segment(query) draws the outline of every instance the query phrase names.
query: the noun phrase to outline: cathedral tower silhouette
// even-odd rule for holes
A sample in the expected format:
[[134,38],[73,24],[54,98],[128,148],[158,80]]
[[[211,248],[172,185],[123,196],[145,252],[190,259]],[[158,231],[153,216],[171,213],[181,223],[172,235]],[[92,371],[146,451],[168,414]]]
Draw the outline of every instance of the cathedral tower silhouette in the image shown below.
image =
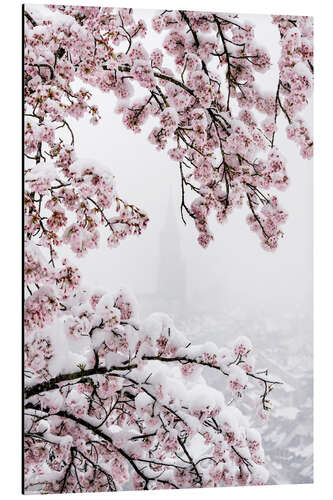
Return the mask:
[[159,262],[157,281],[157,295],[162,299],[165,306],[165,312],[173,313],[178,316],[185,312],[187,305],[186,280],[186,262],[182,252],[179,227],[180,221],[180,215],[175,212],[175,205],[171,190],[170,190],[167,210],[160,237]]

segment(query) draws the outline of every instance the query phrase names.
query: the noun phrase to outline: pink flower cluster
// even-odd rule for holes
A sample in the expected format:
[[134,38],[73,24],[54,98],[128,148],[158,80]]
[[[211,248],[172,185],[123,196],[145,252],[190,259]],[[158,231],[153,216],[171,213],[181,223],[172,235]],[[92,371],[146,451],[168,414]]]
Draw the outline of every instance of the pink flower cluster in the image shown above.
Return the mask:
[[311,159],[313,155],[313,140],[310,135],[309,131],[304,123],[304,120],[298,119],[291,124],[287,128],[287,134],[288,138],[292,140],[301,147],[301,156],[306,159]]
[[313,74],[314,70],[313,61],[313,18],[304,16],[273,16],[273,21],[278,27],[280,33],[281,55],[279,63],[280,76],[278,92],[280,107],[288,119],[289,123],[287,130],[287,134],[288,138],[296,142],[300,147],[302,157],[306,159],[312,158],[313,154],[313,141],[309,129],[303,122],[299,114],[305,107],[308,103],[311,97],[313,88]]
[[280,208],[276,197],[272,197],[268,203],[262,207],[259,213],[256,213],[253,207],[253,199],[250,194],[248,197],[248,204],[252,211],[252,215],[248,215],[247,221],[250,226],[251,230],[259,234],[264,249],[273,250],[277,248],[279,237],[283,237],[283,233],[280,229],[280,225],[286,222],[287,216],[286,212]]
[[37,329],[42,329],[47,325],[52,323],[55,317],[58,307],[58,302],[53,290],[51,287],[45,286],[36,291],[34,294],[27,298],[25,302],[24,317],[24,324],[25,332],[28,334]]

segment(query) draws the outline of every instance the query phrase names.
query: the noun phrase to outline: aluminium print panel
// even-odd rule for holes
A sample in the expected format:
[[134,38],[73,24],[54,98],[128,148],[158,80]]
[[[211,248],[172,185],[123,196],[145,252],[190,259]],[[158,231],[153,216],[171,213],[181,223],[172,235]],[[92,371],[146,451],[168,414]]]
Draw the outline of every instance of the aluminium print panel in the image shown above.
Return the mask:
[[78,6],[24,5],[24,312],[24,493],[60,493],[219,487],[312,482],[312,155],[313,21],[311,17],[169,10],[161,10]]

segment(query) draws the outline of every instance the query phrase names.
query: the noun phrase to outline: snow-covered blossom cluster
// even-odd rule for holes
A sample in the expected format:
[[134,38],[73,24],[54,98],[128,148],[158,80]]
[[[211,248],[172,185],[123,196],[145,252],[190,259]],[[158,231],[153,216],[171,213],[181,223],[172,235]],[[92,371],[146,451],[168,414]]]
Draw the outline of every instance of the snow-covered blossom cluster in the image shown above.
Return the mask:
[[26,344],[26,358],[25,369],[28,377],[25,392],[25,477],[27,490],[48,492],[115,491],[130,483],[134,489],[145,489],[265,484],[268,477],[260,436],[240,410],[226,401],[222,392],[208,386],[203,375],[204,366],[217,370],[226,381],[225,394],[236,400],[256,385],[258,390],[258,401],[264,413],[268,410],[267,394],[275,383],[256,372],[250,341],[244,337],[237,339],[232,347],[220,349],[211,342],[192,346],[166,314],[154,313],[143,322],[138,319],[135,299],[124,289],[113,295],[100,290],[90,291],[79,289],[71,297],[63,301],[65,311],[44,328],[37,326]]
[[[25,308],[25,489],[30,492],[64,492],[113,491],[125,488],[144,489],[264,484],[268,478],[260,436],[248,418],[237,407],[237,400],[252,390],[257,396],[256,414],[265,419],[270,409],[269,393],[277,382],[264,371],[257,370],[250,340],[241,336],[230,349],[212,344],[192,345],[166,314],[154,314],[142,321],[139,317],[135,299],[126,289],[115,293],[83,287],[80,270],[66,256],[71,252],[80,258],[99,245],[107,228],[107,243],[112,249],[128,236],[141,234],[149,220],[144,211],[119,197],[111,170],[92,161],[76,158],[72,121],[88,114],[93,125],[101,119],[97,106],[91,103],[92,92],[77,83],[115,94],[124,125],[138,134],[150,116],[156,121],[147,139],[160,150],[167,149],[170,159],[179,163],[182,196],[181,215],[192,217],[199,232],[198,242],[205,248],[213,238],[208,226],[208,215],[213,212],[221,224],[236,206],[246,202],[249,208],[248,224],[258,233],[265,248],[275,249],[282,234],[280,227],[287,218],[271,188],[284,189],[288,184],[286,162],[274,141],[280,111],[288,118],[288,137],[300,144],[302,156],[310,158],[310,134],[298,114],[309,98],[312,82],[302,66],[312,68],[311,19],[273,17],[280,31],[282,48],[278,89],[270,95],[260,93],[255,83],[256,74],[270,69],[269,53],[255,43],[254,27],[234,15],[164,10],[150,21],[154,30],[165,35],[162,45],[149,54],[143,44],[149,28],[131,9],[61,6],[25,7],[25,104]],[[219,371],[222,391],[215,390],[205,382],[205,367]],[[163,66],[164,56],[174,61],[173,69]],[[194,196],[189,205],[185,198],[190,191]]]

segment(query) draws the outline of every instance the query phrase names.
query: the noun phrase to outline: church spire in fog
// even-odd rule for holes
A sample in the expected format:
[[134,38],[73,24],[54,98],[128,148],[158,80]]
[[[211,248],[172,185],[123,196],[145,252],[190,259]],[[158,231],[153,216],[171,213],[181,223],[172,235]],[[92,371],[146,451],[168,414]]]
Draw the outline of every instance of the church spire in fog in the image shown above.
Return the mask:
[[157,292],[166,302],[170,302],[175,312],[182,311],[186,306],[186,269],[185,260],[183,256],[180,242],[179,225],[179,220],[175,208],[175,204],[171,189],[170,188],[167,209],[162,228],[160,237],[159,264],[157,286]]

